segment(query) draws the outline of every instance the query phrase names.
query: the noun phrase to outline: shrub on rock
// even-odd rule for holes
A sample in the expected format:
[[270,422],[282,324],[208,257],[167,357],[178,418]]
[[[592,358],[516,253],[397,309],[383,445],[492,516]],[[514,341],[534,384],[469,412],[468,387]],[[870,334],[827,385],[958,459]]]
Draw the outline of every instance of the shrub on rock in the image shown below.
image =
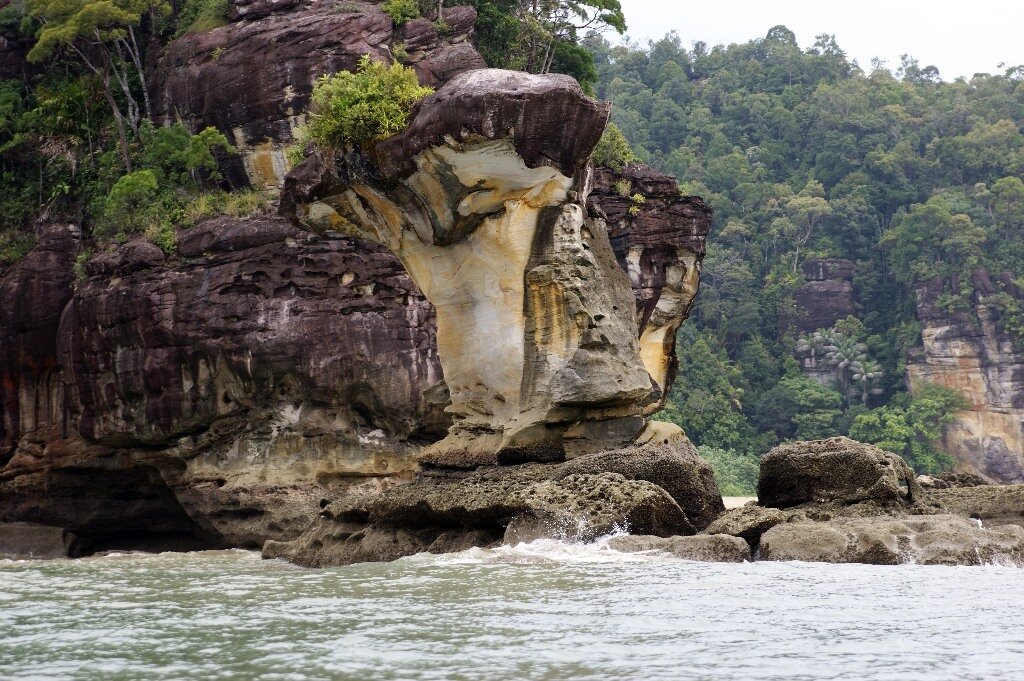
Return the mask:
[[338,149],[350,144],[380,140],[401,132],[407,127],[410,112],[417,101],[432,92],[431,88],[420,86],[415,71],[400,64],[386,65],[364,56],[360,61],[356,72],[342,72],[320,78],[314,87],[305,137],[319,147],[329,149]]

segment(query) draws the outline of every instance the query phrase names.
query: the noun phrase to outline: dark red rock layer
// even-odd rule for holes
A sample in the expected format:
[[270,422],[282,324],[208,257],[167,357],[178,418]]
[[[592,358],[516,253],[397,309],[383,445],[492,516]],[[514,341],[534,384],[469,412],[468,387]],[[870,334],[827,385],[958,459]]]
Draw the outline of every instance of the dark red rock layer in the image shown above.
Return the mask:
[[453,32],[442,41],[431,24],[428,29],[418,21],[398,29],[376,3],[328,0],[267,3],[260,1],[235,4],[238,21],[204,33],[190,33],[169,44],[157,61],[151,77],[152,99],[158,116],[171,120],[183,120],[194,129],[213,125],[241,144],[290,140],[295,119],[306,110],[314,81],[320,76],[354,68],[364,54],[389,63],[393,60],[390,47],[407,35],[417,48],[404,61],[416,69],[423,83],[436,86],[463,71],[486,66],[469,41],[475,19],[475,11],[468,7],[449,8],[444,15]]
[[[639,325],[642,329],[651,317],[665,285],[668,269],[679,263],[678,249],[682,248],[696,255],[698,268],[706,252],[706,242],[712,219],[712,208],[699,197],[681,195],[676,179],[641,164],[628,164],[620,172],[607,168],[595,168],[593,188],[590,199],[590,210],[606,217],[611,243],[619,264],[630,273],[639,313]],[[627,262],[628,253],[635,248],[641,249],[638,272],[631,271]],[[630,197],[638,193],[645,198],[639,205]]]
[[804,333],[831,327],[835,322],[855,313],[852,282],[855,264],[848,260],[832,258],[830,259],[808,259],[803,266],[805,283],[796,289],[794,296],[798,312],[797,325],[799,332]]

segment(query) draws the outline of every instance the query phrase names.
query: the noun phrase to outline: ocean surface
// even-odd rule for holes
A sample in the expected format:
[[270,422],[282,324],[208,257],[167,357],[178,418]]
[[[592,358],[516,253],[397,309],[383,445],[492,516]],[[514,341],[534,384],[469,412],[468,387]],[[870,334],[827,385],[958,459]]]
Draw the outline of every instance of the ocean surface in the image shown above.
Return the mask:
[[788,679],[1024,679],[1024,572],[1018,568],[831,565],[797,563],[701,564],[658,556],[619,554],[600,543],[584,546],[537,542],[526,545],[323,570],[301,569],[245,551],[113,555],[69,561],[0,562],[0,679],[17,679]]

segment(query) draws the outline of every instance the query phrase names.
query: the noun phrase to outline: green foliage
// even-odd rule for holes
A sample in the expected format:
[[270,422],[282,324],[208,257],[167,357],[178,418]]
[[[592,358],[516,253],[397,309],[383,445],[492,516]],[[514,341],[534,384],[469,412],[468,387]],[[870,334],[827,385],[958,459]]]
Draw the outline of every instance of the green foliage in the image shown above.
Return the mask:
[[320,78],[314,86],[306,135],[313,143],[322,148],[340,148],[350,144],[380,140],[398,133],[406,128],[410,111],[417,101],[431,92],[430,88],[420,86],[414,70],[398,64],[387,66],[365,56],[360,60],[357,72],[343,72]]
[[[683,192],[702,196],[716,210],[698,299],[680,339],[680,373],[664,413],[683,426],[698,445],[760,455],[779,440],[845,434],[872,421],[878,431],[910,418],[904,384],[908,349],[920,346],[921,327],[916,318],[915,288],[940,276],[947,287],[938,304],[949,310],[969,310],[971,270],[977,267],[1024,277],[1024,92],[1018,71],[942,83],[936,69],[907,58],[895,74],[879,68],[866,73],[849,60],[832,36],[820,35],[812,47],[802,50],[786,27],[775,27],[763,38],[729,46],[685,45],[675,33],[644,45],[614,45],[598,35],[580,41],[591,50],[598,75],[597,95],[612,105],[611,117],[637,158],[677,177]],[[836,374],[836,386],[820,386],[802,377],[793,353],[800,319],[795,294],[804,285],[803,264],[810,258],[833,258],[855,262],[853,289],[856,320],[825,330],[814,357],[819,370]],[[998,311],[999,324],[1013,335],[1024,329],[1017,293],[1007,290],[985,298]],[[915,436],[896,437],[896,425],[887,434],[924,468],[942,463],[919,440],[920,423],[910,424]],[[807,334],[799,357],[808,361],[814,334]]]
[[710,464],[714,472],[722,496],[756,496],[756,490],[760,469],[760,462],[758,457],[731,450],[726,450],[705,446],[698,446],[698,451],[701,457]]
[[188,32],[197,33],[208,31],[226,25],[232,8],[232,0],[185,0],[182,4],[176,18],[177,30],[174,36],[180,36]]
[[944,427],[953,422],[955,413],[967,407],[968,403],[959,393],[951,389],[935,385],[927,385],[920,388],[917,396],[912,399],[904,396],[890,404],[860,415],[855,418],[850,429],[850,436],[855,439],[871,443],[902,456],[919,473],[937,473],[951,468],[954,460],[936,446]]
[[251,189],[231,192],[223,192],[217,191],[200,193],[188,201],[180,210],[176,216],[178,223],[184,226],[191,226],[203,220],[220,215],[224,215],[239,218],[251,217],[268,211],[270,206],[270,198],[266,193],[256,190]]
[[0,230],[0,266],[4,266],[15,263],[25,256],[35,243],[35,239],[32,234],[18,230],[10,229]]
[[609,123],[596,146],[592,157],[593,163],[597,166],[604,166],[620,172],[626,164],[638,160],[621,131],[614,123]]
[[757,405],[755,418],[758,427],[772,431],[779,440],[798,439],[822,439],[836,434],[834,423],[841,413],[842,397],[838,392],[802,375],[784,376],[776,385],[763,393]]
[[70,46],[80,39],[89,42],[106,43],[125,38],[130,27],[139,25],[144,14],[151,13],[167,14],[171,6],[159,0],[26,0],[26,7],[30,16],[43,22],[35,44],[28,54],[29,61],[38,62],[50,58],[60,48]]
[[588,32],[610,29],[622,34],[627,29],[620,0],[551,0],[543,2],[523,2],[519,0],[469,0],[477,11],[476,45],[491,67],[523,70],[534,73],[564,73],[575,77],[587,93],[593,93],[598,77],[593,55],[582,42]]
[[409,20],[416,18],[420,16],[420,9],[417,0],[387,0],[380,6],[384,12],[389,15],[395,24],[400,25]]
[[76,257],[74,265],[74,270],[77,280],[84,280],[88,275],[86,269],[86,265],[92,257],[94,252],[92,248],[86,248],[79,252]]
[[143,150],[139,160],[141,165],[157,172],[161,185],[184,186],[201,186],[205,180],[219,179],[215,154],[217,150],[232,154],[236,151],[224,135],[212,127],[208,127],[193,135],[182,123],[158,127],[150,125],[147,120],[139,131]]
[[132,234],[144,232],[165,217],[164,207],[159,203],[159,186],[156,175],[152,170],[146,169],[127,174],[120,178],[111,189],[105,200],[102,218],[94,230],[94,236],[100,239],[108,239],[112,238],[122,241]]

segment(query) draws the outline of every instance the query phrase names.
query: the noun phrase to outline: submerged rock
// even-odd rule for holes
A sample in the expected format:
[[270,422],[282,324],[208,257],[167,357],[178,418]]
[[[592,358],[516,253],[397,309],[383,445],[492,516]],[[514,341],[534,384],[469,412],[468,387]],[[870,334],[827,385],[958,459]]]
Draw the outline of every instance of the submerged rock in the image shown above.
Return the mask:
[[756,544],[762,534],[773,527],[782,523],[788,522],[795,517],[806,517],[798,512],[786,512],[778,509],[752,505],[749,505],[726,511],[720,515],[704,529],[706,534],[723,534],[742,538]]
[[906,563],[950,565],[975,565],[1006,562],[1016,565],[1024,564],[1024,527],[1009,525],[987,529],[971,519],[953,515],[932,515],[876,518],[842,518],[824,522],[799,522],[776,525],[761,536],[759,554],[761,560],[794,560],[814,562],[843,563],[895,564]]
[[77,537],[63,528],[22,522],[0,523],[0,559],[13,559],[17,560],[34,559],[51,559],[77,556],[79,552],[79,542]]
[[724,534],[704,534],[692,536],[677,536],[665,538],[654,536],[633,535],[619,536],[609,539],[608,546],[617,551],[631,553],[653,551],[668,553],[680,559],[704,562],[744,562],[751,559],[750,549],[745,541],[737,537]]

